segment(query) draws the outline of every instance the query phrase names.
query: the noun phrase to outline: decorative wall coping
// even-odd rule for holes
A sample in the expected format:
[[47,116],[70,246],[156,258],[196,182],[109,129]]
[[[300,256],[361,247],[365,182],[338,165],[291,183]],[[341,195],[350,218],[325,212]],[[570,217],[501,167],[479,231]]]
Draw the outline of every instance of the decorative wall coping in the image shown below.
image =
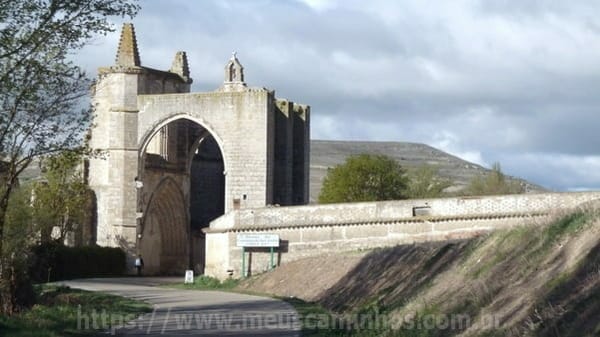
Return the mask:
[[420,223],[424,224],[429,223],[434,223],[456,221],[467,221],[490,220],[517,218],[523,219],[545,217],[550,216],[552,212],[533,212],[529,213],[508,213],[486,214],[479,214],[459,216],[423,216],[408,218],[391,219],[380,221],[361,221],[351,222],[329,223],[298,224],[290,223],[282,223],[278,225],[264,225],[258,224],[250,225],[234,226],[230,228],[204,228],[202,232],[209,233],[230,233],[253,231],[263,231],[287,229],[319,228],[326,227],[355,226],[363,226],[384,225],[397,224]]
[[[270,207],[238,210],[230,212],[211,222],[210,227],[204,229],[204,233],[220,233],[250,231],[263,231],[283,229],[294,229],[318,227],[381,225],[400,223],[416,223],[485,220],[516,218],[544,217],[558,211],[573,209],[591,201],[600,199],[600,192],[564,192],[560,193],[551,193],[455,198],[428,199],[336,204],[281,207]],[[415,215],[415,209],[426,208],[429,215]]]

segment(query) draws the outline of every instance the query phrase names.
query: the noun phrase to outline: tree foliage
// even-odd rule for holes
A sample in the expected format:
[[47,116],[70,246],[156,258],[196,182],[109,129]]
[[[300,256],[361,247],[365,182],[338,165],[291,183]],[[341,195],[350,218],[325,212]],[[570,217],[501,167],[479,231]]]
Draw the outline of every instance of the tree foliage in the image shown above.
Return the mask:
[[[45,241],[53,239],[59,242],[64,242],[66,235],[70,232],[81,229],[87,219],[87,208],[89,195],[89,189],[84,180],[80,168],[84,158],[77,152],[71,151],[67,151],[48,157],[41,161],[43,180],[35,183],[33,187],[32,218],[33,223],[37,226],[41,234],[40,240]],[[51,235],[54,229],[58,229],[52,238]]]
[[436,167],[429,165],[424,165],[408,171],[407,175],[408,179],[407,194],[410,199],[427,198],[436,198],[444,196],[444,192],[448,187],[452,186],[451,180],[440,176]]
[[35,238],[35,228],[32,224],[32,208],[30,202],[31,190],[26,186],[21,186],[14,190],[11,196],[5,218],[4,240],[2,262],[3,276],[0,280],[1,295],[0,302],[5,308],[10,307],[12,311],[18,311],[27,307],[33,303],[33,293],[30,281],[28,277],[28,263],[34,242],[31,238]]
[[392,158],[382,155],[362,154],[348,157],[345,163],[330,169],[324,180],[322,189],[318,199],[320,203],[354,202],[365,201],[396,200],[406,198],[407,180],[405,176],[405,170]]
[[465,195],[474,196],[492,195],[515,194],[525,193],[525,190],[522,185],[517,182],[508,180],[502,171],[500,163],[495,163],[493,164],[491,172],[490,172],[484,176],[477,176],[472,179],[464,192]]
[[[114,29],[108,18],[112,16],[134,16],[139,8],[135,0],[0,0],[0,162],[0,248],[0,280],[5,280],[12,265],[3,247],[7,239],[5,231],[6,218],[11,196],[18,183],[18,175],[37,157],[81,146],[84,131],[88,128],[92,110],[82,107],[81,98],[87,94],[90,82],[83,71],[70,60],[73,53],[85,45],[94,35],[108,33]],[[1,283],[0,288],[0,310],[9,314],[15,311],[15,295]]]

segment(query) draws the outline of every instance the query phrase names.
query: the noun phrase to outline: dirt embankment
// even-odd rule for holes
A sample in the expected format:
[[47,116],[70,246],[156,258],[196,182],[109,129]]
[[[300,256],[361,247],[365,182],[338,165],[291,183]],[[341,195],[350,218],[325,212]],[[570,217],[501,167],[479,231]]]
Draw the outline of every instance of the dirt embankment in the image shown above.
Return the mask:
[[586,210],[567,215],[558,216],[554,222],[504,230],[470,240],[407,245],[364,252],[341,253],[296,261],[242,283],[244,289],[285,296],[293,296],[309,301],[319,303],[331,311],[344,314],[370,312],[384,313],[395,318],[421,317],[426,313],[440,315],[469,315],[470,324],[441,334],[450,336],[600,336],[600,214],[596,206]]
[[313,302],[325,297],[325,293],[335,285],[339,283],[342,278],[350,273],[363,259],[367,252],[349,252],[324,255],[314,258],[308,258],[292,262],[281,266],[272,272],[262,274],[246,281],[239,285],[239,288],[256,292],[272,294],[283,297],[296,297],[308,301]]

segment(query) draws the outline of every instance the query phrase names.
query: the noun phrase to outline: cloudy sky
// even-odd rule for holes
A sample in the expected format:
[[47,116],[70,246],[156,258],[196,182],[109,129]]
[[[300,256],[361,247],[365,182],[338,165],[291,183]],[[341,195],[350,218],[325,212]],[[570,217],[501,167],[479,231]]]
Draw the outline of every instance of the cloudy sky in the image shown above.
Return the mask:
[[[422,142],[485,166],[500,162],[505,172],[556,190],[600,189],[600,19],[600,1],[517,0],[454,0],[450,1],[390,0],[210,0],[196,1],[174,0],[149,0],[141,2],[142,10],[134,20],[143,65],[167,70],[176,51],[187,50],[195,91],[215,90],[223,80],[223,67],[233,51],[237,51],[249,85],[275,89],[277,96],[312,105],[312,135],[314,139],[398,141]],[[97,67],[113,64],[119,32],[98,38],[77,57],[92,75]]]

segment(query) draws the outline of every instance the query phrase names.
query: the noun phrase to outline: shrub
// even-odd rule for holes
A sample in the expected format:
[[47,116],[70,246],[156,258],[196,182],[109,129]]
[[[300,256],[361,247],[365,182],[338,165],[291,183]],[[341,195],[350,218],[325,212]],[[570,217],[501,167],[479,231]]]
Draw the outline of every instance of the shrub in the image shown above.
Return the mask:
[[407,179],[405,175],[405,171],[396,160],[390,157],[382,155],[361,154],[351,156],[347,158],[345,163],[337,166],[329,170],[323,182],[323,186],[319,198],[319,203],[357,202],[366,201],[377,201],[406,199]]
[[53,242],[40,245],[35,247],[33,252],[33,256],[30,267],[30,273],[31,277],[34,282],[48,282],[69,279],[90,277],[113,276],[123,275],[126,267],[126,256],[124,251],[119,248],[92,246],[69,247]]

